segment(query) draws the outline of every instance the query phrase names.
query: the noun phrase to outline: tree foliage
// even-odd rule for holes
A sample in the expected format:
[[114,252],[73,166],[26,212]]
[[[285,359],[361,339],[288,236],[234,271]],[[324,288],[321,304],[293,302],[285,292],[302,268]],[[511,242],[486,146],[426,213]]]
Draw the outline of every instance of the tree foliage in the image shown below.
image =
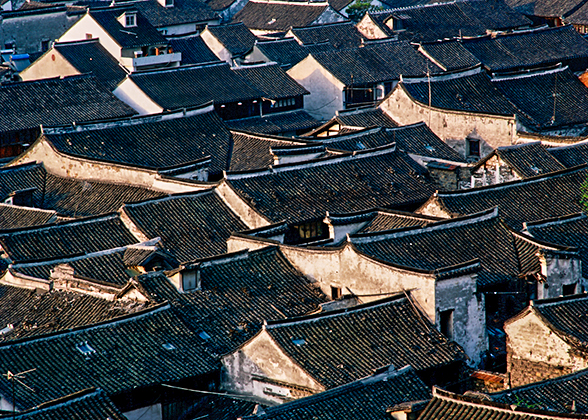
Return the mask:
[[355,22],[359,22],[366,13],[371,11],[375,11],[382,10],[382,7],[372,5],[372,0],[356,0],[348,6],[345,11],[347,14],[349,19]]

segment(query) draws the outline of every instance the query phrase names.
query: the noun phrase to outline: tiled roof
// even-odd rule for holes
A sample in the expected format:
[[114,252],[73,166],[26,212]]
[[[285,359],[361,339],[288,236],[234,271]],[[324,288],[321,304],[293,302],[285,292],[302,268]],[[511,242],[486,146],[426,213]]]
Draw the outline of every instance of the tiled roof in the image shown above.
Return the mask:
[[216,11],[220,11],[224,10],[228,8],[234,3],[235,3],[235,0],[207,0],[206,3],[211,9]]
[[226,174],[229,185],[255,209],[269,219],[275,222],[284,220],[295,221],[323,216],[327,210],[336,213],[346,213],[378,207],[410,208],[418,205],[433,189],[432,184],[425,179],[426,171],[404,153],[396,150],[394,145],[379,149],[359,152],[352,155],[338,156],[295,164],[274,166],[271,170]]
[[422,50],[425,55],[432,58],[433,61],[446,71],[452,71],[462,69],[468,69],[480,64],[479,59],[474,56],[468,49],[464,48],[463,43],[458,40],[451,40],[439,41],[420,44]]
[[[517,173],[521,178],[526,178],[558,171],[567,168],[559,162],[540,142],[533,142],[531,143],[524,143],[516,145],[500,147],[495,150],[492,155],[496,155]],[[480,166],[491,157],[490,156],[477,163],[476,167]]]
[[[90,16],[123,48],[136,48],[145,46],[162,45],[167,45],[170,43],[163,36],[134,5],[124,7],[93,8],[89,12]],[[127,28],[120,23],[117,19],[127,11],[132,12],[136,12],[136,26],[131,28]]]
[[409,401],[427,400],[431,398],[429,389],[416,374],[412,367],[408,366],[397,371],[377,374],[304,398],[277,406],[264,408],[262,413],[245,419],[248,420],[336,420],[344,418],[350,420],[362,420],[385,419],[388,408],[396,404]]
[[587,24],[585,3],[578,0],[542,0],[538,1],[522,0],[507,0],[507,4],[512,8],[521,13],[543,17],[565,17],[564,21],[570,23]]
[[429,224],[423,227],[413,227],[394,232],[351,236],[351,242],[360,252],[397,265],[425,270],[434,270],[458,265],[479,259],[482,269],[478,276],[478,283],[482,286],[508,282],[516,278],[520,272],[518,252],[513,243],[513,233],[503,224],[496,211],[488,211],[476,215]]
[[106,419],[117,420],[125,420],[127,419],[102,390],[90,389],[42,404],[37,407],[18,413],[9,417],[15,420],[54,420],[59,419],[82,420],[102,420]]
[[[255,402],[248,400],[230,396],[214,395],[206,395],[199,399],[187,410],[182,414],[185,418],[202,419],[206,418],[212,420],[235,420],[253,414],[261,407]],[[243,398],[247,398],[245,395]]]
[[574,71],[587,68],[588,61],[588,41],[571,26],[550,28],[541,28],[531,31],[516,32],[507,34],[462,40],[462,45],[481,61],[485,67],[491,71],[506,71],[552,65],[559,63],[570,64]]
[[487,29],[510,29],[518,27],[531,25],[531,21],[522,15],[512,10],[501,0],[489,2],[480,0],[457,0],[448,2],[393,9],[386,12],[395,19],[399,20],[402,30],[398,32],[400,38],[412,41],[432,41],[449,38],[460,37],[469,37],[486,34]]
[[89,124],[64,127],[48,128],[44,130],[44,137],[60,152],[70,155],[101,161],[112,162],[155,170],[186,165],[209,156],[213,159],[208,170],[213,173],[218,173],[227,168],[227,161],[230,150],[231,134],[211,107],[207,113],[205,109],[185,113],[179,112],[167,115],[149,116],[113,121],[106,127],[100,123],[96,125]]
[[529,129],[542,129],[546,130],[558,127],[579,124],[584,125],[588,124],[588,90],[568,68],[563,68],[527,76],[496,78],[492,79],[492,84],[500,91],[521,111],[516,114]]
[[226,241],[232,233],[249,228],[246,224],[237,217],[217,194],[213,189],[202,192],[173,195],[162,199],[148,200],[140,203],[125,205],[122,210],[137,226],[147,237],[161,237],[165,248],[174,254],[179,261],[186,261],[206,257],[227,252]]
[[216,13],[204,2],[200,1],[180,0],[173,0],[173,7],[166,7],[162,5],[156,0],[136,0],[126,3],[131,7],[138,9],[151,25],[158,27],[165,27],[169,26],[193,23],[204,22],[217,19]]
[[[140,388],[192,378],[205,373],[209,373],[217,368],[217,361],[206,349],[205,344],[176,317],[167,305],[119,319],[114,319],[108,322],[59,333],[49,336],[0,345],[0,370],[22,372],[33,368],[37,370],[26,375],[26,384],[36,392],[17,386],[15,400],[19,409],[25,409],[94,386],[102,388],[108,395],[118,394]],[[11,383],[4,377],[0,377],[0,393],[7,397],[12,395]]]
[[293,267],[277,247],[267,247],[254,251],[243,251],[194,262],[195,267],[200,270],[201,290],[179,293],[164,275],[145,275],[139,278],[142,285],[150,292],[153,299],[172,301],[179,317],[196,333],[204,332],[211,337],[208,341],[209,348],[218,355],[233,351],[260,330],[265,320],[298,316],[317,310],[327,299],[317,286],[303,274]]
[[567,375],[519,387],[513,388],[497,393],[491,394],[491,398],[495,401],[506,404],[525,404],[530,407],[563,413],[572,413],[572,407],[575,407],[575,413],[588,413],[588,401],[586,398],[586,389],[588,389],[588,368],[568,375]]
[[294,131],[299,131],[310,130],[320,125],[320,122],[311,116],[306,111],[300,110],[296,111],[265,115],[260,117],[252,117],[243,119],[226,121],[226,125],[232,129],[245,131],[254,133],[275,134],[279,134]]
[[127,73],[119,63],[100,43],[97,39],[63,43],[55,43],[54,48],[74,67],[81,73],[91,73],[96,76],[97,80],[111,91],[114,91],[120,81],[126,77]]
[[[278,2],[257,1],[251,0],[233,17],[233,22],[243,22],[249,29],[265,30],[277,32],[287,30],[294,26],[303,27],[308,26],[315,22],[323,12],[329,9],[328,3],[310,3],[294,1]],[[344,20],[342,15],[340,21]]]
[[418,123],[413,125],[391,128],[380,128],[363,130],[353,133],[345,134],[328,138],[316,138],[330,148],[351,151],[370,149],[396,142],[397,148],[411,154],[422,156],[459,162],[465,162],[464,158],[432,132],[425,123]]
[[561,163],[568,168],[581,165],[588,163],[588,142],[581,142],[576,144],[567,146],[555,147],[548,149],[548,152],[552,155]]
[[580,211],[581,186],[588,177],[588,170],[584,167],[580,167],[535,177],[523,180],[453,192],[439,192],[433,199],[446,211],[453,215],[462,215],[476,213],[495,206],[499,207],[501,216],[507,223],[516,229],[521,229],[521,223],[534,221],[576,213]]
[[283,137],[273,137],[261,135],[257,135],[244,132],[232,131],[233,145],[229,171],[243,171],[266,168],[274,164],[274,160],[270,150],[273,147],[286,146],[298,146],[303,147],[306,145],[313,145],[314,143]]
[[0,203],[0,230],[23,228],[32,226],[41,225],[56,221],[56,212],[51,210],[45,210],[11,205]]
[[20,130],[37,127],[41,124],[46,125],[66,124],[75,121],[85,121],[108,118],[122,117],[137,114],[134,110],[112,95],[105,87],[101,86],[96,77],[88,75],[49,79],[0,85],[0,103],[2,103],[2,113],[3,117],[0,122],[0,131]]
[[251,50],[255,44],[256,38],[249,28],[239,21],[238,23],[223,25],[208,26],[207,29],[231,54],[234,57],[242,56],[251,51]]
[[169,41],[173,51],[182,53],[182,65],[200,64],[205,63],[219,61],[218,57],[211,51],[199,35],[177,38],[173,38]]
[[585,350],[588,346],[588,298],[585,294],[569,297],[541,300],[537,300],[533,302],[533,308],[549,323],[551,328],[562,335],[567,341],[571,341],[577,346]]
[[336,48],[352,48],[361,46],[363,38],[360,33],[352,22],[337,22],[339,23],[326,24],[295,28],[290,29],[299,42],[303,44],[312,44],[329,43]]
[[362,228],[356,233],[371,233],[391,230],[417,226],[423,226],[440,220],[440,219],[427,216],[422,216],[417,214],[395,211],[382,210],[377,211],[373,218]]
[[25,262],[54,259],[62,257],[69,257],[123,246],[139,242],[124,225],[117,214],[111,214],[105,216],[76,220],[17,230],[0,232],[0,242],[4,251],[13,262]]
[[274,100],[308,94],[309,92],[284,71],[278,64],[263,64],[259,65],[253,65],[238,67],[233,70],[250,85],[263,93],[263,97],[272,100]]
[[200,106],[212,101],[219,104],[251,99],[257,99],[263,96],[262,92],[249,86],[238,74],[231,70],[229,64],[224,63],[184,67],[168,70],[163,70],[144,72],[136,72],[129,76],[152,100],[164,108],[169,110]]
[[578,418],[585,420],[586,416],[555,413],[528,408],[521,404],[515,404],[511,405],[498,403],[472,397],[457,395],[437,388],[433,388],[433,398],[419,416],[419,420],[464,420],[468,419],[485,420],[492,420],[496,419],[507,420],[552,420]]
[[269,322],[265,329],[270,336],[291,359],[327,389],[333,388],[365,377],[372,374],[374,370],[390,364],[397,366],[412,365],[418,372],[441,366],[451,364],[465,357],[463,350],[440,334],[430,322],[421,314],[417,313],[413,304],[403,296],[345,309],[282,321]]
[[371,109],[360,110],[353,112],[340,112],[335,118],[341,125],[357,127],[370,127],[374,126],[383,127],[395,127],[399,125],[379,108],[369,108]]
[[38,293],[34,290],[26,289],[5,285],[0,285],[0,324],[3,328],[9,324],[13,325],[13,330],[0,335],[0,342],[7,342],[24,338],[38,336],[104,321],[137,311],[145,308],[148,304],[138,303],[130,301],[112,301],[88,295],[65,291],[58,291],[54,290]]
[[333,48],[330,43],[324,43],[313,45],[304,46],[299,44],[294,38],[285,38],[284,39],[263,41],[259,40],[256,44],[257,48],[271,61],[277,62],[286,69],[288,69],[301,61],[308,56],[308,54],[332,50]]
[[407,41],[394,42],[388,41],[370,44],[360,48],[349,49],[312,54],[316,61],[328,71],[337,79],[346,85],[376,83],[380,82],[398,80],[400,75],[408,76],[425,75],[429,69],[434,72],[439,70],[435,65],[420,54]]

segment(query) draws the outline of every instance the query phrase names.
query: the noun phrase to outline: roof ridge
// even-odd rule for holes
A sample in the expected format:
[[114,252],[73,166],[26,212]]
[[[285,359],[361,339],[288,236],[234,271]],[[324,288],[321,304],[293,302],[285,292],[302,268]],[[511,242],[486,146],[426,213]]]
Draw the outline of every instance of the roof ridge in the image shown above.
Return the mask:
[[191,191],[173,194],[169,194],[162,197],[150,198],[141,201],[130,203],[125,203],[122,208],[130,208],[159,202],[168,201],[194,196],[195,197],[212,193],[216,190],[216,186],[212,187],[199,190],[195,191]]
[[78,224],[80,225],[120,218],[120,215],[116,212],[113,212],[95,216],[90,216],[79,218],[55,222],[43,225],[39,225],[21,228],[15,228],[3,230],[0,230],[0,237],[6,236],[12,233],[16,234],[37,231],[45,230]]
[[541,307],[548,306],[576,301],[588,299],[588,293],[586,292],[577,294],[557,297],[532,301],[534,307]]
[[562,216],[558,216],[529,222],[523,222],[524,229],[530,227],[534,227],[539,228],[539,226],[544,226],[556,224],[561,224],[569,221],[583,219],[587,217],[583,212],[577,212],[579,213],[574,213]]

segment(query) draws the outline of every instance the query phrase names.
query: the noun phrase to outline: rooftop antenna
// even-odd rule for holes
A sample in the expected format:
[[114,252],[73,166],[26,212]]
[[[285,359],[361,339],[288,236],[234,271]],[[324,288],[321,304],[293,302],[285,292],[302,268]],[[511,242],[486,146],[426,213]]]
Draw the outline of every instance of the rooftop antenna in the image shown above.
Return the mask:
[[18,373],[13,373],[8,370],[6,374],[2,374],[7,378],[7,380],[11,382],[12,394],[12,401],[13,409],[12,418],[14,419],[16,415],[16,405],[15,386],[17,382],[32,392],[35,393],[34,389],[33,389],[28,386],[22,381],[25,375],[36,370],[35,368]]

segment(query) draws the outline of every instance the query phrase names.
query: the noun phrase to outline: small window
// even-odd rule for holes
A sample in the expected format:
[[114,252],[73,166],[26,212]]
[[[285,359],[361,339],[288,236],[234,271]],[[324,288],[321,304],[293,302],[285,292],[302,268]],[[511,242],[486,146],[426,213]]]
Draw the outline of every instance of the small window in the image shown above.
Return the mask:
[[335,300],[341,298],[342,294],[342,288],[337,286],[331,286],[331,296],[333,300]]
[[563,296],[567,296],[576,294],[577,283],[572,283],[574,284],[564,285],[562,287],[562,292]]
[[44,52],[48,50],[49,48],[50,41],[48,40],[42,40],[41,43],[41,51]]
[[165,0],[165,5],[166,7],[170,7],[174,6],[174,0]]
[[480,141],[475,139],[466,139],[467,145],[467,156],[481,157],[480,156]]
[[454,310],[440,311],[440,332],[444,335],[450,340],[453,340],[454,336],[453,320]]
[[127,27],[131,27],[136,26],[136,17],[134,14],[130,14],[125,16],[125,26]]
[[86,33],[86,39],[93,39],[93,37],[91,33]]
[[11,50],[11,49],[15,49],[15,42],[11,41],[12,42],[6,42],[4,46],[4,49]]

